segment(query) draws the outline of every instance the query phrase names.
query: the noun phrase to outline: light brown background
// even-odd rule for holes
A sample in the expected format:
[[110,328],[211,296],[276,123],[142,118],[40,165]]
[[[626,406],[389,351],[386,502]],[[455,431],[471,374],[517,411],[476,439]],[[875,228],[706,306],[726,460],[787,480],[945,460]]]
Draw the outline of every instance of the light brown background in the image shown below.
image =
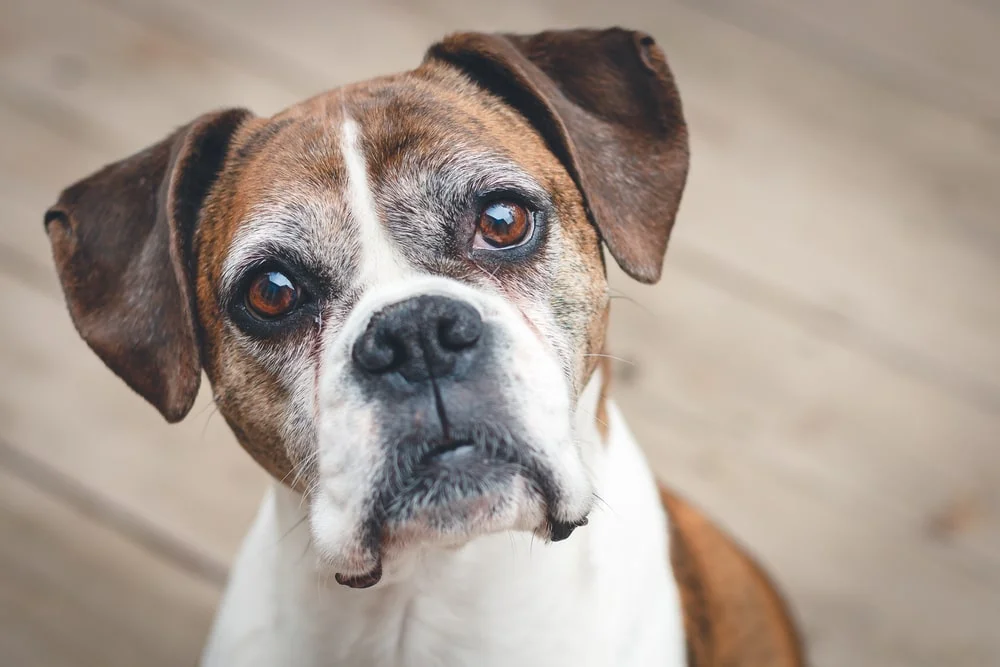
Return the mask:
[[145,146],[201,112],[220,106],[247,105],[265,114],[327,87],[414,65],[430,41],[456,28],[513,29],[619,24],[651,31],[666,50],[680,85],[693,135],[693,169],[662,285],[645,289],[616,276],[611,351],[635,364],[619,363],[617,395],[658,472],[744,540],[779,578],[803,622],[816,666],[991,666],[1000,664],[1000,10],[994,0],[720,0],[584,2],[550,0],[473,3],[460,0],[244,2],[236,0],[1,0],[0,5],[0,476],[0,665],[191,665],[203,640],[229,562],[254,509],[265,479],[236,445],[204,395],[184,425],[169,427],[94,358],[72,330],[54,276],[40,219],[59,189],[103,164]]

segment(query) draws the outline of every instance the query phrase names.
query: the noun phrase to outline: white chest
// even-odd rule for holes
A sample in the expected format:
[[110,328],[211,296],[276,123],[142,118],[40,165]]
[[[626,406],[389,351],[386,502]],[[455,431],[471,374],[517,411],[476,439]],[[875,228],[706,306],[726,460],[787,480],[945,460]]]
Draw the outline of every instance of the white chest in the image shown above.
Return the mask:
[[202,663],[208,667],[283,665],[298,667],[342,666],[360,667],[507,666],[683,666],[686,660],[678,591],[669,568],[666,520],[646,464],[616,409],[611,408],[611,431],[598,490],[604,501],[589,524],[566,541],[548,545],[526,534],[507,533],[481,538],[458,550],[419,553],[372,590],[345,589],[316,571],[305,527],[293,528],[301,519],[300,498],[282,487],[270,489],[238,558]]

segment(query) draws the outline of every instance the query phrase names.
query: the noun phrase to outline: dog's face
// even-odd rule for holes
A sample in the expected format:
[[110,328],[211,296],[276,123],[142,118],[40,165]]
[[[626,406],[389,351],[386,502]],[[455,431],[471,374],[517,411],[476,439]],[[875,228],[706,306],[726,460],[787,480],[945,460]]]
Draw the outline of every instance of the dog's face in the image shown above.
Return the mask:
[[519,528],[560,540],[585,521],[594,497],[588,457],[574,429],[580,398],[603,348],[608,302],[601,240],[627,272],[644,281],[655,281],[687,171],[686,135],[676,92],[660,50],[645,35],[614,30],[546,33],[530,37],[463,34],[437,44],[415,71],[328,92],[265,120],[239,109],[206,115],[153,148],[115,164],[67,190],[46,219],[71,312],[82,335],[110,366],[173,421],[189,410],[203,367],[212,383],[217,404],[243,446],[276,478],[306,493],[314,545],[342,584],[364,587],[380,580],[383,562],[418,544],[459,545],[480,534]]
[[525,118],[486,95],[453,69],[431,69],[328,93],[269,120],[248,123],[235,144],[244,157],[228,167],[222,186],[208,199],[197,239],[198,312],[206,334],[205,362],[221,410],[266,462],[282,457],[272,472],[304,486],[310,497],[314,541],[343,573],[371,574],[383,553],[415,539],[461,540],[483,531],[579,523],[590,508],[592,489],[570,426],[574,399],[601,347],[607,299],[597,233],[568,174]]

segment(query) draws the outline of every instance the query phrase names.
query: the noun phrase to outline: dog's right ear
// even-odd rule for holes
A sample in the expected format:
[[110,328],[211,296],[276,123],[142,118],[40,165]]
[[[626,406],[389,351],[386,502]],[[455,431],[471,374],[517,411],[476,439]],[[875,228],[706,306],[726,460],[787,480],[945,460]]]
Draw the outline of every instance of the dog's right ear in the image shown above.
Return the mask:
[[614,258],[626,273],[647,284],[660,279],[664,256],[687,177],[689,161],[688,133],[677,88],[664,54],[652,37],[642,32],[613,28],[604,30],[555,30],[530,35],[470,33],[455,33],[430,48],[425,59],[441,61],[462,70],[472,81],[501,98],[532,123],[578,185],[591,219]]
[[80,335],[111,370],[160,411],[169,422],[177,422],[187,414],[196,398],[201,374],[200,348],[191,263],[191,241],[203,202],[224,166],[234,132],[253,115],[244,109],[232,109],[203,115],[162,141],[137,154],[107,166],[63,191],[58,201],[45,215],[45,224],[71,317]]

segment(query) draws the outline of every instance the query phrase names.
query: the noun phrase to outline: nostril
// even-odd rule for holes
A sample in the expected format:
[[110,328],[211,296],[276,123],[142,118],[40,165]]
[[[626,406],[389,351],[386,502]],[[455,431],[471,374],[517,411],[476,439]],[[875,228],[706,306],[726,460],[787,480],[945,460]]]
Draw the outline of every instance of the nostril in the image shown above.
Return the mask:
[[482,319],[476,310],[463,304],[456,304],[455,311],[441,318],[438,324],[438,340],[443,348],[454,351],[458,351],[473,346],[479,339],[482,332]]
[[353,349],[353,356],[356,363],[365,370],[371,373],[384,373],[396,369],[406,361],[407,354],[405,348],[398,342],[377,334],[375,335],[366,335],[358,340]]

